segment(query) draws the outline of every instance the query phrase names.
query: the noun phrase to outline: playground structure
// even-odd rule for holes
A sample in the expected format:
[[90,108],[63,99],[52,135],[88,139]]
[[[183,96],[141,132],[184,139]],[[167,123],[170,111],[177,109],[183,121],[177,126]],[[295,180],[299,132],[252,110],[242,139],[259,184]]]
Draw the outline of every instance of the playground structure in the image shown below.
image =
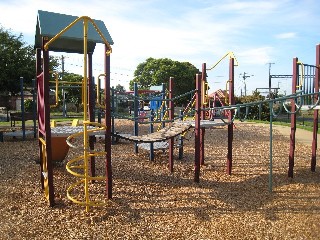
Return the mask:
[[[270,141],[269,158],[270,156],[269,165],[269,190],[272,191],[272,169],[273,153],[272,155],[273,141],[272,126],[273,118],[277,117],[277,114],[274,110],[274,105],[279,102],[281,106],[279,113],[283,107],[287,113],[291,115],[291,123],[290,146],[288,166],[288,177],[293,178],[295,144],[296,122],[296,115],[299,111],[308,110],[314,111],[313,128],[312,150],[311,163],[311,171],[315,172],[316,162],[317,139],[318,125],[318,113],[320,97],[319,96],[319,89],[320,73],[319,69],[320,65],[320,45],[316,45],[316,61],[315,65],[305,64],[298,61],[298,57],[293,59],[292,90],[292,94],[284,97],[271,99],[263,101],[241,104],[235,105],[231,105],[228,107],[216,107],[212,110],[236,109],[238,118],[243,121],[250,112],[250,107],[256,106],[260,106],[267,103],[269,105],[270,117],[269,121],[270,123]],[[240,114],[241,109],[245,109],[245,117],[242,120]],[[288,101],[290,101],[290,110],[287,105]],[[231,165],[226,167],[230,167],[230,175],[231,173]]]
[[[41,18],[49,17],[60,19],[62,15],[39,11],[38,16],[37,34],[36,39],[40,45],[36,42],[37,50],[37,75],[38,97],[38,121],[40,157],[41,181],[46,197],[49,201],[50,206],[54,205],[53,169],[52,165],[53,157],[52,150],[57,147],[64,148],[56,142],[64,142],[67,137],[66,141],[70,147],[75,147],[70,140],[83,135],[83,155],[73,159],[68,162],[66,167],[68,172],[81,179],[69,187],[67,191],[68,198],[75,203],[85,205],[87,212],[90,206],[102,205],[104,201],[91,201],[89,195],[89,182],[106,179],[107,199],[112,197],[111,151],[111,139],[110,90],[110,57],[111,49],[110,45],[92,19],[85,17],[76,18],[67,27],[60,31],[56,29],[57,35],[47,33],[46,25],[41,22]],[[49,81],[49,47],[53,50],[76,52],[84,52],[84,88],[83,93],[84,115],[82,131],[77,128],[73,128],[69,131],[62,130],[57,127],[52,132],[50,126]],[[104,43],[106,51],[105,70],[105,125],[94,122],[93,106],[94,102],[92,96],[94,91],[92,77],[92,54],[94,46],[91,42]],[[183,123],[184,124],[172,124],[158,133],[152,134],[147,137],[142,137],[130,138],[129,140],[136,142],[148,142],[152,143],[169,139],[169,152],[171,152],[169,159],[170,171],[173,171],[173,141],[174,137],[188,130],[191,125]],[[81,21],[84,21],[84,30],[83,38],[84,46],[77,49],[72,44],[70,49],[61,47],[64,38],[59,42],[61,36],[66,37],[69,30]],[[100,176],[95,176],[95,156],[101,156],[106,155],[106,177]],[[94,144],[92,134],[97,134],[105,133],[105,152],[99,152],[94,151]],[[85,201],[81,201],[72,196],[72,191],[84,183]],[[88,23],[91,23],[99,35],[98,38],[88,39]],[[173,105],[172,96],[172,91],[169,95],[169,113],[169,119],[174,120]],[[87,59],[89,63],[89,77],[87,83]],[[173,85],[173,78],[170,78],[170,85]],[[41,51],[44,59],[41,62]],[[81,161],[80,165],[72,165]],[[52,37],[49,41],[48,35]],[[83,169],[83,173],[78,172]],[[89,121],[87,118],[89,114]]]
[[[93,97],[92,56],[96,43],[101,43],[105,45],[105,102],[110,103],[110,63],[111,45],[113,42],[103,22],[98,20],[93,20],[86,16],[77,18],[73,16],[58,14],[39,10],[38,14],[36,32],[36,64],[38,95],[38,126],[41,184],[45,194],[49,202],[50,206],[54,206],[54,194],[53,173],[52,152],[55,147],[53,144],[53,137],[50,126],[49,80],[49,51],[60,51],[74,53],[82,53],[84,62],[83,83],[84,88],[83,95],[84,114],[83,125],[80,132],[78,128],[73,128],[73,131],[68,133],[71,138],[79,135],[83,135],[83,156],[71,160],[67,165],[67,170],[72,174],[81,179],[68,188],[67,194],[70,200],[74,202],[85,206],[88,212],[89,206],[100,205],[102,202],[95,201],[91,201],[89,197],[89,182],[97,180],[106,180],[106,193],[108,199],[112,197],[111,151],[110,130],[110,105],[106,103],[105,120],[106,118],[105,127],[94,122],[93,103],[94,95]],[[93,153],[94,147],[94,141],[93,137],[89,135],[96,131],[105,133],[105,151]],[[106,164],[106,177],[95,176],[95,156],[105,156]],[[76,200],[72,195],[73,189],[84,184],[85,201]],[[57,24],[53,25],[49,23],[53,18]],[[80,162],[82,161],[81,165],[74,166],[73,164]],[[78,172],[79,168],[84,171],[80,173]],[[55,134],[59,135],[61,133],[57,132]]]
[[[84,53],[84,75],[83,84],[84,116],[82,129],[76,128],[67,133],[55,132],[56,136],[66,134],[68,144],[72,147],[71,139],[83,136],[84,154],[67,162],[67,171],[81,179],[69,187],[67,191],[68,198],[72,201],[85,206],[87,212],[90,206],[103,205],[103,201],[96,202],[89,199],[89,183],[95,181],[106,180],[106,192],[107,198],[112,198],[111,142],[111,135],[116,133],[112,130],[111,118],[110,93],[110,57],[112,40],[103,24],[96,25],[93,20],[88,17],[82,17],[78,18],[72,17],[71,22],[66,28],[57,28],[55,33],[51,35],[45,32],[45,26],[37,28],[37,65],[39,144],[42,187],[50,205],[54,206],[54,194],[52,160],[52,151],[54,147],[52,143],[53,136],[50,126],[50,106],[48,101],[49,59],[49,49],[61,51]],[[174,138],[189,130],[190,127],[194,127],[195,137],[194,182],[200,182],[200,168],[204,163],[204,142],[206,128],[212,128],[228,125],[228,143],[226,171],[230,175],[232,171],[232,156],[233,122],[236,115],[240,113],[241,109],[245,108],[247,114],[251,106],[258,105],[262,102],[235,105],[234,98],[234,73],[235,59],[233,55],[229,59],[228,101],[230,105],[211,108],[208,104],[207,72],[206,63],[203,64],[201,74],[196,74],[196,86],[194,92],[194,123],[183,121],[177,122],[178,118],[184,117],[184,115],[175,118],[173,101],[180,96],[174,97],[172,91],[175,78],[169,78],[169,96],[160,100],[168,103],[168,121],[166,121],[169,125],[156,132],[151,130],[150,134],[139,136],[137,131],[133,136],[122,137],[119,133],[117,136],[125,138],[136,143],[150,143],[150,150],[153,143],[158,142],[169,141],[169,171],[173,172],[173,154]],[[317,46],[317,61],[315,66],[300,63],[294,58],[293,73],[293,91],[292,95],[276,99],[270,99],[263,102],[269,103],[270,115],[270,173],[269,186],[272,191],[272,122],[274,115],[273,106],[276,101],[281,101],[287,112],[291,114],[291,136],[288,177],[293,177],[294,155],[295,114],[301,109],[314,110],[314,117],[315,121],[311,170],[314,171],[316,161],[315,156],[317,141],[316,136],[317,130],[319,91],[319,46]],[[92,67],[92,54],[96,43],[105,43],[105,105],[105,125],[94,122],[93,104],[94,106]],[[82,20],[84,24],[84,31],[83,38],[76,38],[75,44],[65,45],[71,47],[64,49],[61,44],[69,31],[74,26],[79,27]],[[206,111],[216,111],[214,110],[228,111],[228,119],[221,122],[205,120]],[[95,156],[105,156],[106,164],[106,177],[95,176]],[[105,134],[105,152],[94,152],[93,134]],[[74,198],[71,193],[74,188],[84,183],[85,201],[81,201]],[[59,18],[59,14],[38,11],[38,24],[40,25],[41,16]],[[136,110],[139,103],[139,99],[135,93],[134,104]],[[135,125],[139,120],[138,111],[134,110]],[[291,100],[291,110],[289,111],[285,104],[286,100]],[[92,31],[99,33],[94,38],[90,39]],[[73,166],[73,162],[83,161],[82,165]],[[313,68],[312,74],[304,74],[310,70],[303,67]],[[80,173],[74,169],[83,169],[84,173]],[[150,122],[146,121],[143,123],[155,123],[151,117]],[[90,32],[88,28],[88,23],[92,23]],[[41,51],[43,55],[43,61],[41,64]],[[299,68],[304,70],[299,74]],[[163,119],[157,123],[164,123]],[[313,88],[311,79],[314,79]],[[101,26],[105,31],[101,32]]]
[[[182,158],[183,152],[183,139],[181,135],[193,126],[195,133],[195,172],[194,181],[199,183],[200,165],[204,165],[204,143],[205,129],[219,127],[229,125],[228,130],[228,164],[227,172],[231,174],[232,157],[233,119],[234,115],[230,109],[225,110],[229,112],[227,120],[221,120],[217,119],[214,121],[206,120],[206,111],[203,110],[208,103],[208,84],[206,78],[206,65],[204,62],[201,74],[196,76],[196,89],[179,96],[173,97],[173,90],[174,78],[169,78],[168,91],[168,95],[166,98],[164,89],[158,98],[156,97],[158,106],[165,106],[165,112],[161,112],[160,119],[154,118],[152,110],[149,116],[145,117],[147,121],[140,121],[142,116],[138,116],[139,101],[149,101],[155,98],[139,98],[137,84],[134,85],[134,96],[132,96],[134,103],[134,118],[126,118],[134,121],[134,135],[117,133],[113,129],[114,136],[135,142],[135,153],[138,153],[138,149],[139,145],[150,151],[150,160],[154,160],[154,154],[153,152],[155,148],[162,149],[169,147],[169,162],[168,164],[170,172],[173,172],[173,156],[174,138],[179,136],[179,158]],[[229,70],[228,88],[230,89],[228,99],[234,104],[234,55],[229,53],[222,58],[230,55]],[[174,101],[189,94],[194,94],[187,106],[178,117],[174,117]],[[150,124],[150,133],[146,135],[138,136],[138,124]],[[160,124],[158,131],[154,131],[154,124]],[[186,121],[187,116],[193,116],[193,121]],[[165,128],[165,124],[174,123]],[[155,147],[155,143],[162,143]],[[168,145],[164,144],[168,139]],[[185,121],[178,121],[180,119]],[[178,128],[178,123],[180,124]]]
[[[291,112],[299,111],[299,107],[302,110],[313,110],[313,128],[312,151],[311,162],[310,166],[313,173],[316,167],[317,136],[318,130],[318,124],[319,102],[319,92],[320,70],[319,72],[320,64],[320,45],[316,45],[316,61],[315,65],[305,64],[298,61],[298,57],[293,59],[292,89],[292,93],[296,94],[300,92],[305,95],[305,96],[298,99],[298,108],[295,101],[291,99]],[[290,143],[289,162],[288,177],[293,177],[294,160],[295,144],[296,120],[296,114],[291,114],[291,128]]]

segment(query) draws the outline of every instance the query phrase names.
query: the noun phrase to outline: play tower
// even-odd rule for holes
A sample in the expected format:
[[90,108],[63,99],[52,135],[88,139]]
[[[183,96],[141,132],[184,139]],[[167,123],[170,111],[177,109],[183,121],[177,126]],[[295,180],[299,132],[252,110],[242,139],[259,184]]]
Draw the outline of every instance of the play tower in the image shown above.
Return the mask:
[[[87,195],[87,182],[95,180],[95,163],[94,156],[89,152],[93,147],[93,138],[88,135],[89,128],[95,125],[93,108],[94,104],[94,95],[94,89],[92,59],[96,44],[101,43],[105,45],[104,63],[105,89],[105,120],[105,150],[103,153],[105,157],[106,167],[106,195],[108,199],[112,197],[111,151],[111,142],[110,138],[111,134],[110,109],[110,61],[111,47],[113,41],[106,27],[102,21],[98,20],[94,20],[85,16],[79,17],[49,12],[39,10],[37,17],[36,34],[35,38],[36,58],[37,89],[38,93],[37,101],[39,150],[41,181],[42,187],[49,202],[50,206],[54,206],[53,161],[53,151],[59,151],[59,149],[55,149],[54,140],[54,135],[50,126],[49,79],[50,81],[49,64],[49,51],[83,54],[83,64],[84,114],[83,125],[81,128],[84,140],[84,153],[83,174],[77,174],[84,179],[77,182],[85,185],[86,198],[84,202],[73,201],[86,206],[87,211],[90,205],[94,205],[89,199]],[[55,136],[61,134],[56,131]],[[80,131],[75,128],[74,131]],[[70,188],[74,187],[75,183]]]

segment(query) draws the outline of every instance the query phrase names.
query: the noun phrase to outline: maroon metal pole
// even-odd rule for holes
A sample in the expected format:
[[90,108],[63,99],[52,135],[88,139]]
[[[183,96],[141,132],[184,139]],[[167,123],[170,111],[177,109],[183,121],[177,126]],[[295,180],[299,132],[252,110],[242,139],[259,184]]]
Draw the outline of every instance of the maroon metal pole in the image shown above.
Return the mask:
[[[173,99],[173,84],[174,78],[172,77],[170,77],[169,82],[169,96],[168,96],[170,100],[169,103],[169,119],[172,120],[174,119],[174,102],[170,99]],[[174,163],[173,156],[174,148],[173,150],[174,142],[174,138],[170,138],[169,141],[169,165],[168,165],[170,172],[173,172],[173,167]]]
[[[295,142],[296,122],[296,114],[291,114],[291,125],[290,142],[289,161],[288,173],[288,177],[289,177],[293,178],[294,158],[295,146]],[[298,58],[293,58],[293,66],[292,85],[292,94],[296,93],[297,80],[298,74]],[[291,102],[291,112],[295,112],[296,110],[295,99],[292,99]]]
[[[88,86],[88,106],[89,120],[90,122],[94,122],[95,121],[94,106],[95,102],[94,85],[93,79],[92,60],[92,53],[88,53],[88,79],[89,77]],[[96,157],[92,156],[90,158],[90,168],[91,176],[96,176],[95,169],[95,158]],[[89,146],[90,150],[94,150],[94,144],[95,136],[89,136]]]
[[[43,48],[43,71],[44,77],[43,81],[44,99],[44,117],[45,131],[46,153],[47,170],[48,186],[49,193],[48,194],[49,202],[50,206],[54,206],[54,194],[53,173],[52,154],[51,135],[50,118],[49,85],[50,76],[49,75],[49,50],[44,50]],[[48,42],[48,38],[44,36],[42,46],[43,46]]]
[[106,126],[105,139],[106,164],[106,194],[108,199],[112,199],[112,169],[111,148],[111,112],[110,99],[111,101],[110,92],[110,56],[109,49],[107,45],[105,45],[105,54],[106,52],[105,61],[105,122]]
[[[315,172],[316,164],[316,159],[317,143],[318,123],[318,114],[319,110],[317,109],[315,110],[314,110],[313,129],[313,133],[312,150],[311,167],[311,171],[314,172]],[[316,65],[314,83],[314,89],[315,93],[318,93],[319,91],[319,87],[320,73],[319,69],[320,65],[320,45],[317,45],[316,48]],[[318,95],[314,95],[314,101],[315,103],[318,99]]]
[[[232,169],[232,153],[233,133],[233,123],[228,125],[228,144],[227,163],[227,168],[226,170],[228,175],[231,175]],[[229,63],[229,102],[232,106],[233,105],[235,104],[234,91],[234,58],[230,58]],[[229,123],[233,118],[233,112],[231,109],[228,117]]]
[[[39,93],[40,89],[38,80],[38,76],[42,73],[42,64],[41,51],[43,51],[39,48],[37,48],[36,51],[36,82],[37,90]],[[39,153],[40,171],[40,178],[42,190],[44,190],[44,177],[42,173],[43,171],[43,166],[42,162],[43,156],[42,148],[42,144],[40,140],[38,140],[39,149]],[[40,122],[41,122],[39,118],[40,114],[38,113],[42,110],[39,103],[43,101],[40,99],[40,95],[38,92],[37,97],[37,107],[38,125],[38,137],[44,137],[40,130]]]
[[[200,164],[203,165],[204,165],[204,142],[205,132],[205,128],[200,128]],[[203,63],[202,66],[201,84],[201,88],[206,82],[206,63]],[[204,109],[205,107],[205,105],[203,101],[201,100],[203,99],[202,96],[204,97],[205,94],[206,93],[201,91],[201,97],[200,95],[201,103],[201,109]],[[202,110],[201,113],[201,120],[205,120],[205,111]]]
[[201,76],[200,74],[196,74],[196,92],[195,115],[195,151],[194,170],[194,182],[199,182],[200,174],[200,148],[200,137],[201,139],[200,132],[200,123],[201,115],[200,117],[201,97]]

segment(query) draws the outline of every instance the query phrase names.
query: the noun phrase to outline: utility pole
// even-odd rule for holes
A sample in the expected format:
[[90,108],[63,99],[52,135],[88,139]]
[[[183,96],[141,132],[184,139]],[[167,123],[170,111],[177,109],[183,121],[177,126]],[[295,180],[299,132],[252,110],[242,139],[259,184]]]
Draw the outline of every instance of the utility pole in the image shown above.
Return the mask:
[[269,65],[269,98],[271,98],[271,65],[276,63],[268,62],[270,63],[266,63]]
[[62,54],[61,58],[62,70],[62,77],[64,73],[64,57]]
[[[247,93],[246,86],[246,78],[248,78],[252,76],[255,76],[253,75],[246,75],[249,73],[244,72],[242,78],[243,76],[244,86],[244,92],[245,98],[247,96],[246,93]],[[242,75],[241,73],[240,75]]]

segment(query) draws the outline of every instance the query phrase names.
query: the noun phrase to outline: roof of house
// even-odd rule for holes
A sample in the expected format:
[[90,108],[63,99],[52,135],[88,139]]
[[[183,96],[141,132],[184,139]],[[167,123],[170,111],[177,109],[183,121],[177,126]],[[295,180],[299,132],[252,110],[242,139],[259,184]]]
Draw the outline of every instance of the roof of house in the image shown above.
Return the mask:
[[[38,10],[35,38],[35,48],[42,48],[42,37],[48,37],[49,40],[55,36],[77,19],[79,17],[74,16],[50,12],[46,11]],[[72,53],[83,53],[84,44],[83,43],[83,21],[79,21],[76,23],[49,46],[49,50],[52,51]],[[87,44],[88,52],[94,52],[95,47],[97,43],[105,43],[94,27],[90,22],[88,25],[88,39]],[[110,45],[113,45],[113,41],[110,34],[103,21],[92,19]]]

